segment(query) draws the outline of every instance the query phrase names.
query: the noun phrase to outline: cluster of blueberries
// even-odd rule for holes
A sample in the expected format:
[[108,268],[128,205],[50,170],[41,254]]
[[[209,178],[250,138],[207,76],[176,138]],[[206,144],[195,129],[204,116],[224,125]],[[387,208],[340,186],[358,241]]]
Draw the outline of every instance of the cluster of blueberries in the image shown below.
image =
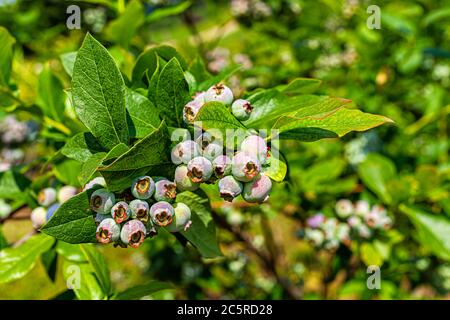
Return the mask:
[[[239,145],[237,152],[224,152],[224,147],[222,139],[207,130],[195,140],[186,140],[179,143],[172,149],[171,156],[172,162],[178,165],[175,172],[175,182],[178,189],[192,191],[198,189],[201,183],[214,183],[218,180],[219,195],[225,200],[230,202],[240,194],[246,202],[259,203],[267,201],[272,185],[272,180],[263,172],[270,164],[270,153],[265,139],[256,134],[248,134]],[[189,124],[193,124],[196,116],[206,102],[218,101],[227,106],[231,106],[231,112],[237,119],[242,120],[248,119],[253,109],[249,101],[241,99],[233,101],[233,93],[228,87],[222,84],[217,84],[206,91],[198,93],[195,98],[184,107],[183,118]]]
[[45,188],[40,191],[37,196],[37,200],[40,206],[34,209],[31,214],[31,220],[34,228],[38,229],[48,221],[53,215],[60,206],[60,205],[68,200],[74,196],[79,192],[78,188],[69,185],[65,185],[57,190],[51,187]]
[[97,241],[104,244],[113,243],[117,246],[125,247],[129,246],[135,248],[139,247],[147,237],[151,237],[157,234],[158,228],[164,228],[170,232],[186,231],[191,226],[191,212],[188,206],[182,202],[178,202],[172,205],[177,196],[176,185],[172,182],[165,178],[153,178],[149,176],[141,176],[134,180],[131,187],[131,193],[134,199],[128,202],[124,201],[117,201],[114,193],[108,191],[104,186],[102,178],[96,178],[86,187],[90,188],[97,184],[104,187],[93,191],[90,200],[90,207],[97,214],[95,219],[98,224],[96,232],[96,237]]
[[332,217],[325,217],[321,212],[307,219],[304,233],[305,239],[309,240],[314,246],[331,250],[338,248],[341,243],[345,245],[349,246],[352,240],[361,239],[368,239],[378,230],[387,230],[391,228],[392,224],[392,220],[387,214],[386,210],[382,207],[378,205],[371,207],[367,201],[362,200],[358,201],[354,204],[348,199],[341,199],[336,204],[335,211],[339,219]]

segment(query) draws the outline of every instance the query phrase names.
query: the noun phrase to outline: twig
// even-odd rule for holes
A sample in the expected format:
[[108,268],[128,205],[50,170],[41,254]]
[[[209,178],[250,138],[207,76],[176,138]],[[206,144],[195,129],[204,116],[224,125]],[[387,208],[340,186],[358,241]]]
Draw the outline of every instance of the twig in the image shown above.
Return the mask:
[[25,205],[24,205],[22,206],[21,206],[12,212],[6,217],[0,219],[0,224],[2,224],[8,220],[21,220],[30,219],[31,211],[31,209]]
[[33,230],[26,234],[12,245],[13,249],[14,248],[18,247],[24,243],[31,237],[37,233],[37,231],[35,230]]

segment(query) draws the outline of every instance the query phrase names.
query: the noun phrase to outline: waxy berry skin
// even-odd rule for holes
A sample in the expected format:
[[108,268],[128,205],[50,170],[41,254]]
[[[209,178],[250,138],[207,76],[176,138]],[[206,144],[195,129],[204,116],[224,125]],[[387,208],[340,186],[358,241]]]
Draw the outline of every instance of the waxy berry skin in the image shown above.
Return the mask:
[[206,92],[204,96],[205,103],[206,102],[210,102],[215,101],[220,102],[226,105],[230,105],[233,101],[234,97],[232,92],[230,88],[221,83],[218,84],[209,88]]
[[267,158],[267,152],[268,150],[266,141],[261,137],[257,135],[253,135],[246,137],[242,142],[240,148],[241,151],[251,155],[255,157],[261,164],[265,163],[265,162]]
[[97,228],[96,233],[96,238],[98,242],[105,244],[113,242],[115,242],[119,239],[121,231],[120,230],[120,225],[119,225],[111,218],[107,218],[102,220]]
[[308,218],[306,222],[307,226],[311,228],[319,228],[325,220],[325,216],[323,214],[319,213],[320,214],[315,214],[315,215]]
[[76,195],[77,195],[78,191],[79,190],[75,187],[71,186],[63,186],[58,192],[58,197],[57,195],[58,201],[61,204],[65,202]]
[[43,206],[47,207],[54,203],[57,199],[57,193],[55,189],[53,188],[45,188],[40,191],[37,198],[38,202],[41,206]]
[[90,199],[90,206],[93,211],[97,213],[104,214],[109,214],[115,202],[115,196],[113,193],[109,192],[105,189],[99,189],[93,192]]
[[231,107],[232,112],[235,117],[239,120],[243,121],[248,119],[250,117],[251,113],[253,110],[253,108],[248,100],[240,99],[236,99],[233,103]]
[[203,149],[202,156],[204,157],[211,161],[212,161],[216,158],[221,155],[223,155],[223,147],[221,144],[215,143],[210,143]]
[[265,202],[269,198],[269,194],[272,187],[272,182],[270,178],[262,174],[257,176],[254,181],[245,184],[242,194],[243,198],[248,202],[255,203],[260,203]]
[[175,183],[170,181],[166,179],[162,179],[162,180],[157,181],[155,185],[155,193],[154,197],[156,201],[162,201],[173,202],[175,199],[177,194],[176,189],[177,188]]
[[126,202],[121,201],[117,203],[112,207],[111,211],[111,215],[115,221],[119,224],[127,220],[131,215],[131,211],[128,204]]
[[244,152],[237,152],[232,160],[232,175],[238,180],[242,182],[249,182],[253,180],[261,171],[261,167],[259,161],[253,156]]
[[236,197],[241,194],[243,190],[243,186],[242,183],[237,180],[232,176],[225,176],[219,180],[218,186],[220,195],[223,199],[230,202]]
[[128,221],[124,224],[120,233],[120,238],[123,243],[131,247],[136,248],[140,246],[144,242],[146,234],[146,230],[145,225],[140,221],[135,219]]
[[37,229],[38,229],[45,224],[47,220],[46,219],[47,212],[46,208],[42,207],[36,207],[31,213],[31,220],[34,228]]
[[214,173],[217,178],[223,178],[223,177],[231,174],[232,165],[232,161],[228,156],[224,155],[220,155],[213,160],[212,164]]
[[149,207],[148,202],[137,199],[135,199],[129,203],[129,207],[131,212],[131,218],[136,219],[137,219],[142,222],[145,223],[149,221]]
[[192,100],[185,105],[183,109],[183,121],[187,124],[191,124],[194,122],[197,115],[204,103],[199,100]]
[[46,214],[46,221],[48,222],[53,215],[60,206],[60,204],[59,203],[55,203],[49,207]]
[[346,218],[353,214],[354,210],[353,205],[351,201],[346,199],[342,199],[338,201],[337,200],[335,208],[336,212],[337,215],[342,218]]
[[84,186],[83,191],[89,190],[90,189],[96,186],[105,188],[106,186],[106,182],[104,178],[102,177],[97,177],[93,179]]
[[183,163],[186,164],[191,160],[196,157],[200,155],[200,148],[198,144],[194,141],[192,140],[188,140],[182,142],[178,144],[172,149],[171,158],[172,162],[175,164],[179,164]]
[[136,198],[141,199],[148,199],[152,196],[155,191],[155,183],[153,179],[151,177],[147,176],[143,176],[136,178],[133,182],[131,188],[132,195]]
[[191,181],[195,183],[205,182],[209,180],[211,178],[213,171],[212,165],[211,161],[204,157],[199,156],[195,158],[190,161],[189,162],[187,166],[188,172],[187,174]]
[[191,211],[189,207],[185,204],[180,202],[174,205],[174,213],[175,211],[174,217],[172,223],[167,226],[167,231],[172,232],[187,231],[191,224],[192,224],[191,217]]
[[165,201],[159,201],[151,206],[150,211],[150,216],[152,220],[152,222],[158,226],[163,227],[164,227],[172,223],[174,215],[175,214],[173,206],[169,203]]
[[197,92],[193,98],[193,102],[194,101],[204,104],[202,103],[205,103],[205,92]]
[[176,168],[174,177],[175,183],[179,191],[194,191],[199,188],[197,187],[201,184],[192,182],[190,178],[188,176],[188,170],[186,165],[181,165]]

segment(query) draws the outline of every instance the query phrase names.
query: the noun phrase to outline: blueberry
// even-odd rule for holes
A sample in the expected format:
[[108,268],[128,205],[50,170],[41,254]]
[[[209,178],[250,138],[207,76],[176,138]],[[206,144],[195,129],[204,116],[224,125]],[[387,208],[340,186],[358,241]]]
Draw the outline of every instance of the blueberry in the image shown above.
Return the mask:
[[243,121],[248,119],[253,109],[249,101],[242,99],[238,99],[233,102],[231,109],[232,109],[232,111],[233,115],[239,120]]
[[149,207],[148,202],[137,199],[130,202],[129,207],[131,212],[131,216],[133,219],[137,219],[144,223],[148,222],[149,218]]
[[325,239],[325,235],[324,235],[323,231],[316,229],[305,229],[305,238],[310,241],[316,246],[318,247],[322,245]]
[[204,97],[205,99],[205,92],[197,92],[193,98],[193,101],[200,102],[198,103],[203,103],[205,102]]
[[109,192],[105,189],[99,189],[93,192],[90,199],[90,205],[91,209],[97,213],[104,214],[109,214],[111,209],[113,206],[115,202],[115,197],[113,193]]
[[353,205],[351,201],[346,199],[342,199],[336,202],[335,210],[337,215],[342,218],[346,218],[353,214],[354,210]]
[[183,109],[183,119],[186,124],[190,124],[193,123],[198,113],[202,107],[204,103],[199,100],[192,100],[185,105]]
[[240,181],[245,182],[249,182],[253,180],[261,171],[261,167],[259,161],[253,156],[244,152],[237,152],[232,160],[232,173],[235,178]]
[[187,140],[182,142],[178,144],[172,149],[171,158],[173,163],[175,164],[179,164],[183,163],[186,164],[192,159],[200,155],[200,149],[198,145],[195,141],[191,140]]
[[242,142],[240,148],[240,150],[255,157],[262,164],[266,161],[267,157],[268,148],[267,147],[266,141],[261,137],[257,135],[253,135],[246,137]]
[[357,201],[354,207],[354,213],[359,216],[363,217],[369,213],[370,211],[370,206],[368,202],[364,200],[360,200],[358,201]]
[[233,94],[230,88],[221,83],[218,84],[209,88],[206,92],[204,96],[205,103],[206,102],[217,101],[222,103],[226,105],[230,105],[233,101]]
[[174,207],[174,213],[175,211],[173,222],[167,226],[167,230],[171,232],[178,232],[183,230],[186,231],[190,226],[192,222],[190,219],[191,217],[191,211],[189,207],[185,204],[180,202],[181,203],[176,203]]
[[120,225],[119,225],[111,218],[107,218],[103,220],[102,220],[97,228],[96,233],[96,238],[98,242],[105,244],[113,242],[116,242],[119,238],[121,233],[120,229]]
[[362,224],[357,227],[357,231],[360,237],[366,239],[371,237],[372,233],[372,231],[364,224]]
[[98,224],[105,219],[110,218],[112,219],[112,217],[110,213],[106,214],[103,214],[97,213],[94,220],[95,220],[96,224]]
[[126,202],[121,201],[117,203],[112,207],[111,211],[111,215],[115,221],[119,224],[127,220],[131,215],[131,211],[128,204]]
[[321,225],[325,220],[325,218],[323,214],[319,213],[313,216],[309,217],[306,222],[306,225],[311,228],[315,229],[320,227]]
[[95,178],[89,182],[84,186],[83,191],[85,191],[94,187],[95,186],[107,187],[106,186],[106,182],[104,178],[102,177],[97,177]]
[[165,201],[159,201],[151,206],[150,211],[150,216],[152,220],[152,222],[158,226],[163,227],[167,226],[168,225],[172,222],[174,214],[174,210],[173,206],[169,203]]
[[350,216],[347,221],[348,225],[353,228],[358,228],[362,223],[362,221],[360,217],[358,216]]
[[270,178],[265,175],[261,174],[262,175],[257,176],[255,180],[251,182],[246,183],[244,186],[242,195],[244,199],[248,202],[255,203],[260,203],[265,201],[269,198],[269,194],[272,187],[272,183]]
[[190,161],[189,162],[187,166],[188,172],[187,174],[191,181],[195,183],[205,182],[209,180],[211,177],[213,172],[212,165],[211,161],[204,157],[199,156],[195,158]]
[[63,186],[58,192],[58,200],[61,204],[65,202],[74,196],[78,193],[78,189],[76,187],[70,186]]
[[60,206],[60,204],[59,203],[55,203],[49,207],[46,214],[46,221],[48,222],[53,215]]
[[231,174],[232,165],[232,161],[231,160],[228,156],[224,155],[220,155],[214,159],[212,163],[213,167],[214,174],[215,174],[217,178],[222,178],[227,175]]
[[223,146],[223,138],[222,134],[219,130],[209,129],[199,136],[196,140],[197,143],[200,148],[201,152],[203,153],[206,148],[211,144],[216,144],[220,146]]
[[240,194],[242,193],[243,189],[242,183],[237,180],[232,176],[225,176],[219,180],[218,186],[220,195],[223,199],[230,202],[236,197]]
[[155,183],[151,177],[147,176],[142,176],[135,179],[132,184],[131,190],[132,194],[135,198],[142,199],[147,199],[151,197],[155,191]]
[[57,197],[57,193],[55,189],[53,188],[45,188],[40,191],[37,198],[39,204],[42,206],[48,207],[49,206],[55,202]]
[[162,201],[173,202],[175,199],[177,194],[176,189],[176,184],[166,179],[163,179],[156,182],[155,192],[154,199],[158,201]]
[[336,238],[341,242],[345,242],[349,240],[350,238],[350,228],[347,224],[343,223],[339,223],[336,229],[335,234]]
[[126,222],[123,226],[120,234],[120,238],[123,243],[130,246],[134,248],[138,247],[144,242],[146,234],[146,229],[144,224],[140,221],[135,219],[136,220],[130,220]]
[[194,191],[199,188],[199,183],[195,183],[191,181],[187,174],[188,174],[188,170],[186,165],[181,165],[176,168],[175,173],[175,183],[177,187],[180,191]]
[[39,229],[40,227],[46,223],[46,216],[47,212],[46,208],[42,207],[36,207],[31,213],[31,219],[33,226],[35,229]]
[[207,147],[203,149],[203,151],[202,155],[209,160],[212,161],[216,158],[221,155],[223,155],[223,147],[221,144],[215,143],[209,143]]

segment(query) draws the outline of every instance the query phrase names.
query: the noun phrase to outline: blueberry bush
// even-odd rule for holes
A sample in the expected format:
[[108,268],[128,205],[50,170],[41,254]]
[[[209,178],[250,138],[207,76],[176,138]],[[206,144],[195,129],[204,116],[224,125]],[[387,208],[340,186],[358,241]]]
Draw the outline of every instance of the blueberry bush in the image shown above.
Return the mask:
[[[449,298],[450,282],[450,179],[449,144],[450,8],[444,1],[380,1],[381,28],[369,28],[366,1],[239,0],[225,1],[80,1],[70,8],[67,2],[44,3],[15,0],[0,4],[0,299],[338,299],[343,298],[370,299]],[[380,272],[379,284],[368,279],[374,269]]]

